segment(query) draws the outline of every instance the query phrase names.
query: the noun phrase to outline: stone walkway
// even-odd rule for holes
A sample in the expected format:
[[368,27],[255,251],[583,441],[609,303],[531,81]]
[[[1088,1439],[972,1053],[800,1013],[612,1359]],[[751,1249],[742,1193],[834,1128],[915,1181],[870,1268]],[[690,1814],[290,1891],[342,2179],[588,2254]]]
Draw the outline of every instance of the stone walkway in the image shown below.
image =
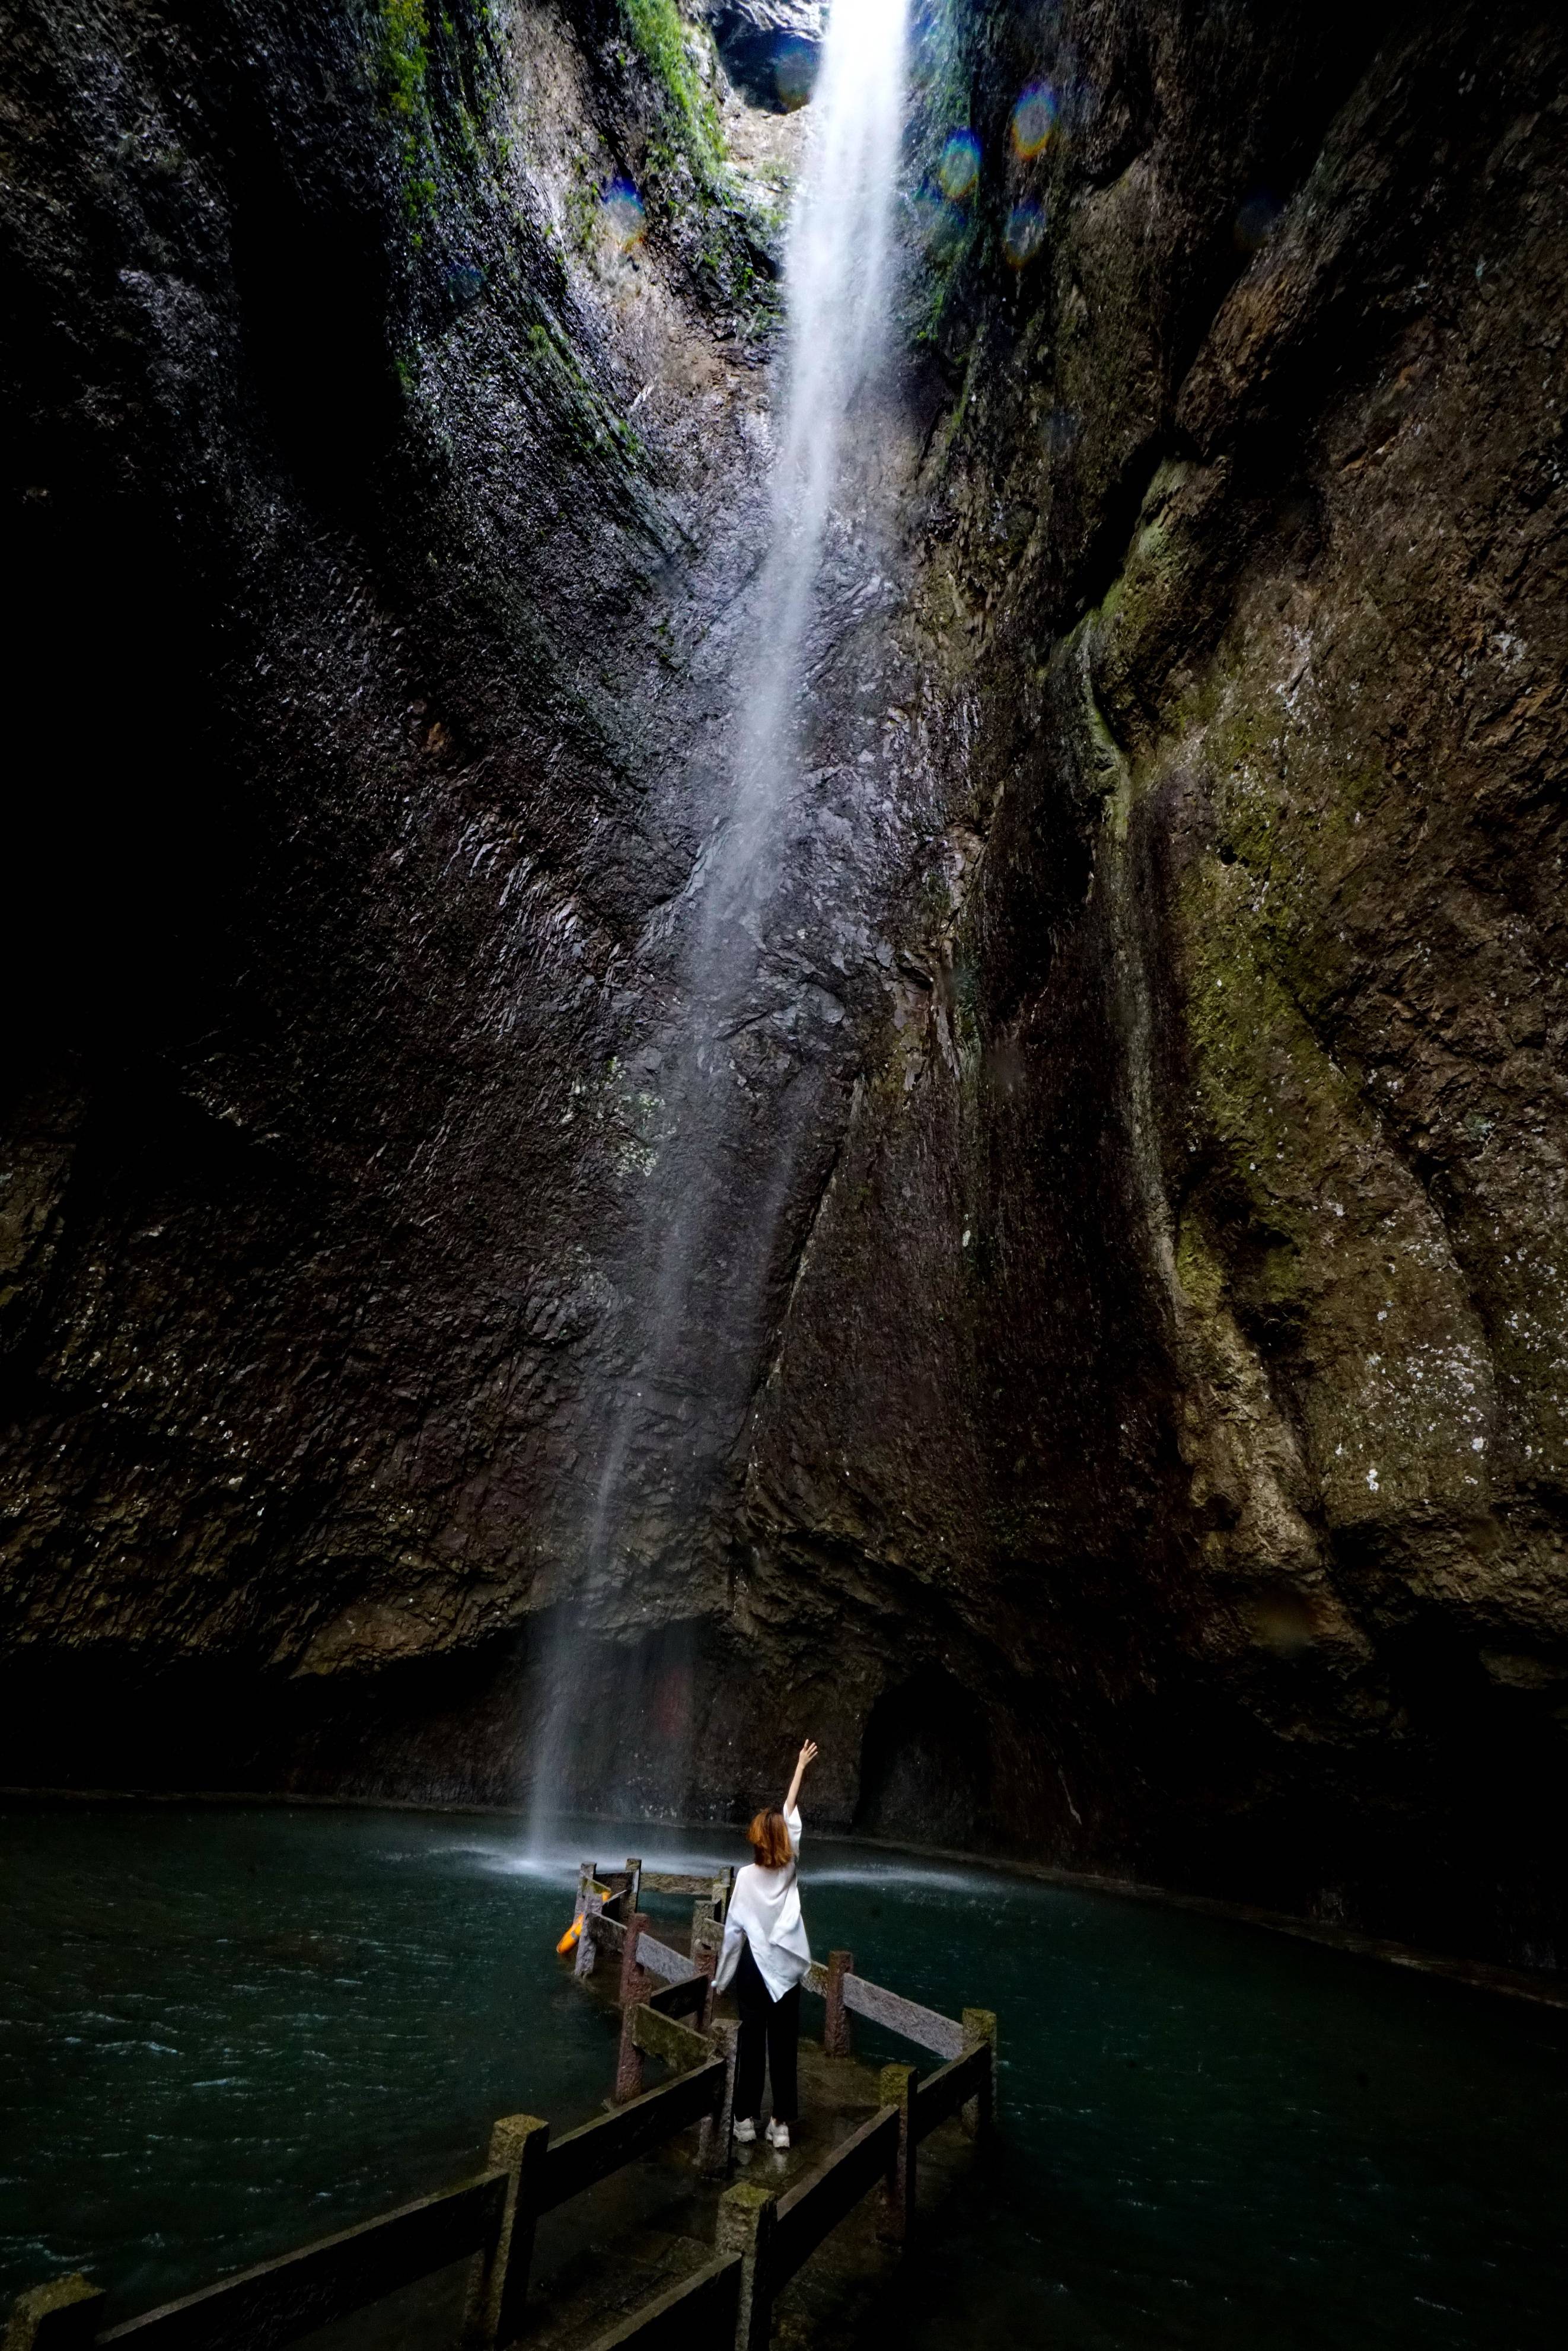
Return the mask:
[[[580,2351],[597,2335],[713,2258],[716,2206],[726,2182],[703,2179],[694,2168],[695,2133],[644,2163],[632,2167],[540,2224],[529,2324],[521,2340],[533,2351]],[[776,2304],[772,2342],[783,2351],[841,2351],[862,2335],[902,2266],[902,2253],[878,2241],[879,2198],[867,2199],[825,2241]],[[737,2150],[733,2177],[782,2191],[821,2166],[832,2147],[873,2113],[878,2103],[876,2070],[853,2060],[829,2060],[818,2043],[803,2040],[800,2048],[801,2121],[789,2154],[779,2155],[763,2141]],[[977,2151],[956,2123],[934,2134],[921,2150],[920,2199],[923,2212],[957,2219],[955,2192],[975,2180]]]

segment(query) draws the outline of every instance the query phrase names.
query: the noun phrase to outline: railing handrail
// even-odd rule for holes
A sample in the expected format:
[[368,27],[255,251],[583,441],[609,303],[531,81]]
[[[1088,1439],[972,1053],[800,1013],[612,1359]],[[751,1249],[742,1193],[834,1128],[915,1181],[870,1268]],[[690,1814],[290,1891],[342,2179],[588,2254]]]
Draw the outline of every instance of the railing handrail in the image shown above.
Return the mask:
[[952,2060],[919,2083],[915,2093],[915,2126],[916,2137],[921,2140],[974,2099],[986,2096],[989,2091],[992,2053],[988,2041],[974,2041],[961,2056]]
[[744,2272],[743,2261],[737,2254],[720,2255],[594,2340],[586,2351],[692,2351],[693,2344],[703,2339],[693,2331],[704,2325],[713,2330],[708,2339],[715,2345],[733,2346]]
[[701,2013],[707,2002],[710,1980],[705,1971],[697,1970],[682,1980],[664,1984],[658,1991],[650,1994],[646,2005],[662,2014],[677,2018],[693,2011]]
[[[971,2044],[961,2022],[894,1992],[853,1971],[852,1965],[840,1971],[843,2006],[946,2061],[959,2058]],[[804,1980],[805,1989],[826,2000],[830,1992],[830,1970],[819,1963],[812,1963]]]
[[769,2291],[776,2292],[805,2262],[830,2232],[850,2213],[870,2189],[891,2174],[898,2157],[899,2118],[897,2109],[884,2105],[837,2147],[819,2168],[778,2200],[769,2261]]
[[[850,1968],[841,1972],[842,1998],[847,2008],[947,2062],[962,2057],[973,2043],[961,2022],[878,1984]],[[687,1982],[703,1972],[691,1959],[643,1929],[638,1936],[635,1964],[674,1984]],[[584,1937],[616,1956],[623,1953],[626,1928],[622,1922],[593,1913],[584,1920]],[[803,1979],[804,1988],[818,1997],[828,1997],[829,1970],[813,1961]]]
[[648,1972],[658,1975],[668,1984],[680,1984],[698,1977],[703,1971],[689,1958],[660,1941],[644,1929],[639,1936],[636,1955],[637,1964]]
[[706,2063],[659,2085],[612,2112],[594,2117],[549,2145],[544,2159],[537,2211],[547,2212],[602,2180],[644,2152],[714,2112],[724,2088],[727,2069],[724,2059],[711,2056]]
[[497,2255],[517,2175],[497,2167],[149,2309],[99,2333],[91,2329],[105,2297],[82,2280],[83,2293],[54,2309],[29,2310],[48,2294],[20,2295],[6,2337],[7,2348],[65,2344],[124,2345],[131,2351],[193,2351],[219,2340],[235,2351],[268,2351],[337,2321],[468,2254]]
[[[168,2351],[210,2343],[220,2327],[223,2343],[234,2351],[266,2351],[341,2317],[485,2246],[500,2224],[509,2184],[508,2172],[496,2169],[407,2204],[128,2319],[100,2334],[97,2342]],[[363,2262],[378,2262],[373,2282],[363,2274]]]

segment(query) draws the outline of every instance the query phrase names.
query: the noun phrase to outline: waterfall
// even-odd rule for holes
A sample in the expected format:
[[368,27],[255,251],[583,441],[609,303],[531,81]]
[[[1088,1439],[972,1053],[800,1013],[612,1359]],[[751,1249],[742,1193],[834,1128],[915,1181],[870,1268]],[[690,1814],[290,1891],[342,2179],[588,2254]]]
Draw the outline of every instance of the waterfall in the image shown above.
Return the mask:
[[768,887],[766,852],[790,777],[802,657],[832,501],[841,476],[852,407],[883,359],[888,319],[892,205],[902,128],[907,0],[833,0],[814,101],[812,132],[788,239],[785,274],[788,327],[786,392],[773,477],[771,535],[763,583],[761,662],[746,702],[734,814],[709,893],[708,938],[742,893],[755,898]]
[[[781,1008],[779,957],[770,939],[789,891],[779,832],[799,785],[801,725],[810,709],[810,659],[823,566],[853,453],[857,404],[869,400],[887,354],[893,267],[893,213],[904,103],[907,0],[831,0],[805,155],[786,239],[783,384],[772,453],[768,547],[751,602],[754,623],[732,684],[734,741],[730,802],[698,859],[683,905],[682,995],[685,1019],[663,1081],[666,1139],[647,1189],[641,1228],[646,1280],[634,1359],[609,1418],[582,1549],[591,1580],[619,1538],[635,1443],[650,1425],[662,1427],[672,1510],[695,1520],[742,1424],[761,1325],[768,1262],[794,1170],[787,1121],[758,1119],[736,1061],[735,1039],[770,1023],[806,1066],[811,1020],[839,1020],[842,1008],[809,981]],[[572,1609],[549,1646],[532,1759],[532,1829],[538,1843],[556,1805],[582,1658]]]

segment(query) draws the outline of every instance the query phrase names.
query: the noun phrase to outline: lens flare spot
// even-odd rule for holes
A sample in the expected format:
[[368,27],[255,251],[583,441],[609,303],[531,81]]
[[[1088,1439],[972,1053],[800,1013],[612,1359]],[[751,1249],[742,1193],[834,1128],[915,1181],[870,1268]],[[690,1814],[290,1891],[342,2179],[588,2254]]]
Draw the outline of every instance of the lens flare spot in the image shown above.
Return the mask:
[[806,106],[812,95],[820,62],[820,48],[815,43],[798,36],[787,36],[779,42],[773,62],[774,88],[779,105],[788,113]]
[[1254,254],[1270,238],[1281,218],[1283,208],[1278,198],[1267,190],[1257,190],[1239,207],[1234,223],[1233,236],[1237,250],[1244,254]]
[[1020,269],[1036,256],[1043,244],[1046,231],[1046,214],[1042,205],[1030,199],[1015,204],[1009,214],[1003,235],[1004,253],[1010,265]]
[[971,131],[966,130],[953,134],[946,143],[937,171],[937,178],[944,194],[951,200],[961,200],[973,191],[978,176],[981,150],[977,135]]
[[629,252],[641,242],[645,232],[645,213],[643,204],[632,182],[624,178],[617,178],[610,183],[601,200],[601,217],[607,236],[622,252]]
[[1059,104],[1055,90],[1047,83],[1031,84],[1023,90],[1012,112],[1010,134],[1014,151],[1020,159],[1029,160],[1040,155],[1049,143],[1056,126]]

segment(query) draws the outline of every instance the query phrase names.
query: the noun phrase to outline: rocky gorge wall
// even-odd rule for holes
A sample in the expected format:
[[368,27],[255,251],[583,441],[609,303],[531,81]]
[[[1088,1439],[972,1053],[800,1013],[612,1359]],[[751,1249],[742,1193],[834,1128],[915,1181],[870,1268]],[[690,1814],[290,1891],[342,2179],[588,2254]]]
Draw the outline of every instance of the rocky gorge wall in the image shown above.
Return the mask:
[[[669,11],[422,8],[23,9],[6,38],[10,512],[28,600],[25,701],[28,903],[8,938],[15,1059],[6,1228],[6,1572],[15,1706],[60,1769],[85,1738],[100,1772],[276,1773],[270,1728],[305,1683],[512,1635],[552,1554],[550,1501],[580,1453],[577,1398],[607,1374],[601,1323],[627,1190],[646,1151],[647,1078],[620,1055],[669,983],[633,943],[683,885],[707,820],[737,599],[758,517],[759,423],[778,227],[765,154],[745,192],[719,181],[716,109],[659,41]],[[640,242],[601,202],[617,172],[634,177],[653,231]]]
[[[1561,1473],[1563,1127],[1557,945],[1563,735],[1563,47],[1543,14],[1062,10],[979,24],[971,62],[988,172],[934,331],[960,385],[933,468],[932,659],[975,713],[967,806],[956,813],[948,893],[910,942],[907,996],[866,1079],[769,1382],[749,1488],[755,1520],[790,1563],[850,1562],[868,1649],[895,1645],[915,1670],[877,1702],[894,1813],[946,1787],[1005,1834],[1021,1821],[1053,1855],[1553,1964],[1563,1921],[1554,1828],[1568,1728]],[[1043,75],[1062,91],[1065,131],[1031,161],[1009,149],[1008,108]],[[1029,225],[1042,207],[1046,242],[1009,283],[980,256]]]
[[[582,1499],[607,1407],[636,1378],[640,1188],[662,1154],[660,1061],[682,1013],[668,921],[725,792],[724,726],[760,527],[779,222],[800,122],[725,82],[704,25],[650,6],[357,9],[27,10],[7,47],[8,501],[31,612],[19,703],[29,920],[12,928],[5,1335],[5,1778],[509,1798],[524,1768],[541,1625],[573,1601],[590,1618],[575,1789],[721,1812],[748,1803],[800,1727],[824,1743],[818,1813],[936,1843],[985,1842],[1538,1966],[1561,1962],[1568,1618],[1563,1528],[1562,919],[1564,39],[1543,7],[943,6],[917,23],[902,404],[886,433],[899,527],[865,617],[844,571],[783,929],[738,1065],[756,1099],[755,1147],[789,1168],[727,1470],[698,1513],[674,1510],[662,1469],[701,1390],[647,1407],[632,1520],[612,1558],[581,1556]],[[600,200],[617,172],[637,184],[647,233],[623,245]]]

